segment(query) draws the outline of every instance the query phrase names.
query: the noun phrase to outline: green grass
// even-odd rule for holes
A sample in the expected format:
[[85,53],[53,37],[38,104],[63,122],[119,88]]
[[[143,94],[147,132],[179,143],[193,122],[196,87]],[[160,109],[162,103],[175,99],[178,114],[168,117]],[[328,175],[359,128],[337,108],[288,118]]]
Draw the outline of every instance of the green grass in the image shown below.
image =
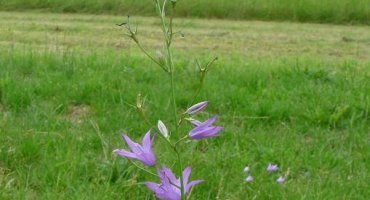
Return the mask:
[[[301,0],[297,1],[287,0],[277,0],[273,1],[267,0],[204,0],[200,1],[196,0],[180,0],[178,4],[177,15],[183,17],[198,17],[217,18],[240,19],[277,20],[299,21],[304,22],[339,23],[358,23],[369,24],[370,20],[370,0]],[[94,13],[98,14],[105,13],[123,15],[155,15],[155,10],[152,5],[152,0],[145,0],[141,1],[135,0],[107,0],[103,1],[99,0],[51,0],[47,1],[43,0],[14,0],[10,1],[6,0],[0,0],[0,10],[32,10],[32,9],[56,12],[83,13]]]
[[[204,90],[197,100],[210,100],[210,106],[202,118],[214,113],[220,116],[219,123],[226,128],[221,137],[189,144],[182,148],[187,163],[193,167],[192,179],[203,179],[207,181],[196,187],[192,195],[194,199],[368,199],[370,194],[368,190],[370,155],[370,57],[369,53],[370,30],[365,26],[343,26],[308,24],[260,22],[237,22],[222,20],[200,20],[178,19],[177,24],[185,34],[185,38],[175,38],[178,91],[177,102],[183,109],[187,107],[198,84],[193,60],[190,56],[198,57],[203,62],[215,55],[221,57],[207,78]],[[124,159],[111,154],[112,149],[125,147],[120,138],[120,132],[125,131],[138,140],[148,128],[140,119],[133,107],[137,93],[141,92],[144,97],[147,116],[153,124],[160,118],[168,125],[171,121],[169,101],[169,87],[163,73],[143,57],[128,38],[122,37],[122,31],[113,25],[121,21],[120,17],[105,16],[16,13],[2,12],[0,16],[0,84],[0,199],[153,199],[151,194],[140,182],[147,180],[157,181],[151,177],[143,174]],[[140,37],[148,49],[161,50],[158,22],[154,18],[134,17],[139,26]],[[274,182],[278,174],[266,175],[265,168],[268,162],[279,163],[283,172],[290,171],[287,183],[279,186]],[[160,161],[171,166],[175,160],[164,143],[157,139],[155,150]],[[246,163],[251,166],[255,182],[247,185],[242,182],[246,176],[242,171]],[[189,127],[185,127],[181,130],[185,134]]]

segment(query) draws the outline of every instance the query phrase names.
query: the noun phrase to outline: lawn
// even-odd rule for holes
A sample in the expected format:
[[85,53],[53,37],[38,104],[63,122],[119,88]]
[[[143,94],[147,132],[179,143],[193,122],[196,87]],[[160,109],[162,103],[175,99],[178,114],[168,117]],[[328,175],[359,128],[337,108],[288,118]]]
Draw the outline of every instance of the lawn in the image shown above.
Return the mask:
[[[370,32],[369,26],[349,26],[276,22],[185,19],[178,18],[174,28],[185,35],[174,38],[178,105],[185,110],[193,99],[195,89],[199,86],[195,59],[204,64],[216,55],[219,59],[210,71],[203,89],[196,101],[209,100],[210,106],[201,117],[206,118],[213,114],[219,115],[219,124],[225,127],[220,137],[203,141],[193,142],[183,146],[184,163],[193,167],[192,179],[206,179],[192,191],[192,199],[369,199],[370,161]],[[0,12],[0,199],[154,199],[153,195],[141,183],[147,180],[156,181],[151,176],[143,174],[125,159],[112,154],[113,149],[126,147],[119,134],[126,132],[137,141],[149,128],[136,113],[135,107],[136,95],[142,93],[146,114],[153,125],[160,119],[168,124],[172,121],[168,80],[163,72],[143,56],[133,42],[123,35],[124,31],[116,25],[126,19],[120,16],[96,15]],[[163,49],[157,18],[133,16],[132,22],[138,24],[139,37],[145,48],[155,55]],[[156,138],[155,151],[159,160],[169,166],[175,162],[164,142]],[[289,172],[286,184],[280,185],[275,182],[278,173],[270,175],[264,170],[269,162],[278,163],[282,173]],[[242,169],[248,164],[255,179],[252,183],[244,183],[245,174]],[[180,131],[185,135],[190,127],[185,127]]]

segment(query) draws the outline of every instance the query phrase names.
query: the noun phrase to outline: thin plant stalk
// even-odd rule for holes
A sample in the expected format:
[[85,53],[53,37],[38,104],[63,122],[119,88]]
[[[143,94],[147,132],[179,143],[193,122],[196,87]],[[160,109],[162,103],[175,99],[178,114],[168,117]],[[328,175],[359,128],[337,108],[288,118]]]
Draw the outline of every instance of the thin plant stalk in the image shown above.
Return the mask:
[[[174,71],[174,67],[171,48],[172,36],[172,22],[173,14],[171,14],[170,18],[170,27],[168,28],[166,24],[166,18],[165,9],[167,1],[168,0],[164,0],[163,5],[161,6],[158,0],[155,0],[156,4],[159,16],[160,16],[162,24],[162,29],[164,37],[165,43],[164,48],[165,46],[168,67],[170,76],[171,94],[173,111],[173,115],[175,127],[175,132],[178,137],[180,137],[177,122],[178,122],[177,109],[175,91]],[[183,178],[182,174],[180,176],[180,180],[181,200],[186,200],[185,195]],[[177,147],[175,147],[175,149],[177,156],[179,164],[180,174],[183,170],[181,155],[179,152]],[[174,5],[173,3],[172,9],[174,9]]]

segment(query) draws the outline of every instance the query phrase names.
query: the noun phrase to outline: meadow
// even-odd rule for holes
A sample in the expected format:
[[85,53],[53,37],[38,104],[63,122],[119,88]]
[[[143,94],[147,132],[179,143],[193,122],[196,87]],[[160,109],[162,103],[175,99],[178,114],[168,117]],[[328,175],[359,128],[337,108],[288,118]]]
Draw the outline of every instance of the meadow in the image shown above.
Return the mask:
[[[174,29],[182,31],[185,37],[176,37],[174,41],[174,52],[179,94],[177,98],[178,104],[185,109],[193,97],[193,90],[198,87],[195,58],[204,63],[215,56],[219,57],[206,79],[204,89],[196,101],[209,100],[210,105],[203,117],[215,112],[220,117],[220,122],[225,128],[220,137],[192,143],[183,149],[186,164],[193,167],[192,179],[203,179],[207,181],[194,188],[191,199],[370,199],[368,184],[370,180],[370,29],[366,26],[351,26],[280,22],[210,20],[177,18]],[[154,199],[153,194],[142,185],[142,180],[152,180],[150,176],[143,174],[126,160],[111,153],[113,149],[126,147],[119,134],[126,132],[136,140],[149,128],[137,115],[134,104],[138,93],[143,95],[146,114],[154,125],[158,119],[171,123],[168,80],[156,66],[144,57],[131,40],[123,35],[124,31],[115,25],[126,19],[120,16],[13,12],[0,12],[0,199]],[[134,17],[131,21],[138,24],[140,41],[155,55],[162,45],[158,19],[151,17]],[[287,182],[281,186],[275,183],[275,176],[266,175],[265,168],[269,162],[277,163],[284,172],[289,171]],[[164,143],[158,140],[155,146],[158,159],[170,166],[175,162]],[[248,164],[256,180],[251,183],[244,183],[243,167]]]
[[[301,0],[297,1],[287,0],[276,0],[272,1],[268,0],[203,0],[178,0],[177,16],[187,17],[241,19],[276,20],[282,20],[306,22],[335,23],[353,23],[370,24],[370,0]],[[14,11],[15,10],[33,10],[51,12],[83,13],[129,15],[144,15],[151,16],[155,15],[155,11],[148,0],[143,1],[133,0],[47,0],[49,1],[42,0],[0,0],[0,10]]]

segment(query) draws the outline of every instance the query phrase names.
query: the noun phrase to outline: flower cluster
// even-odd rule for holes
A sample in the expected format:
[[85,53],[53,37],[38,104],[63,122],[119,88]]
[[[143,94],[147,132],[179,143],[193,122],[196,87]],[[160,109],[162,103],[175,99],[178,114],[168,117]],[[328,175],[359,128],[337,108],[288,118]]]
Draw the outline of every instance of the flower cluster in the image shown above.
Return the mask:
[[248,173],[248,175],[246,179],[243,181],[248,182],[252,182],[253,180],[253,176],[249,174],[250,170],[250,168],[251,167],[247,166],[244,168],[244,172],[247,173]]
[[[181,178],[177,178],[169,168],[164,167],[160,168],[157,168],[157,173],[161,183],[145,182],[146,187],[152,191],[153,191],[157,198],[167,200],[180,200],[182,194],[186,195],[192,187],[204,181],[202,180],[196,180],[188,183],[189,177],[192,169],[188,166],[183,172]],[[123,140],[125,141],[130,150],[118,149],[112,151],[116,154],[131,160],[137,160],[149,168],[157,165],[155,156],[152,148],[153,138],[151,138],[151,130],[149,130],[143,138],[141,144],[139,144],[133,141],[125,134],[122,135]],[[214,116],[204,122],[200,122],[188,132],[187,138],[194,140],[198,140],[211,137],[216,137],[223,127],[219,126],[213,126],[213,124],[218,118]],[[163,122],[160,119],[157,124],[158,131],[171,145],[171,147],[175,148],[179,141],[172,145],[169,138],[169,131]],[[192,116],[200,112],[206,108],[209,103],[205,101],[194,105],[187,109],[185,113]]]
[[[163,167],[162,169],[158,169],[158,173],[161,183],[159,184],[151,182],[145,182],[145,184],[149,189],[153,191],[158,198],[168,200],[180,200],[181,198],[181,192],[180,190],[181,186],[180,181],[180,177],[178,180],[176,177],[170,169]],[[192,187],[202,182],[203,182],[203,180],[199,180],[191,181],[189,184],[188,182],[191,171],[191,167],[188,167],[183,171],[182,176],[184,191],[186,195]]]
[[[279,169],[278,165],[270,163],[269,163],[266,169],[267,172],[272,173],[278,171]],[[253,176],[249,174],[250,170],[250,167],[248,166],[246,166],[243,171],[246,173],[248,173],[248,175],[245,179],[244,182],[249,183],[247,182],[252,182],[254,180]],[[284,183],[286,179],[284,175],[280,175],[277,179],[276,182],[280,184]]]
[[[189,118],[190,123],[195,127],[190,131],[188,135],[190,139],[196,140],[218,136],[218,134],[222,129],[223,131],[223,127],[219,126],[213,126],[213,123],[217,120],[217,116],[214,116],[204,122],[201,122],[195,119],[191,118]],[[207,107],[208,103],[209,102],[205,101],[196,104],[188,109],[187,109],[186,113],[192,116],[199,112],[203,110]]]

